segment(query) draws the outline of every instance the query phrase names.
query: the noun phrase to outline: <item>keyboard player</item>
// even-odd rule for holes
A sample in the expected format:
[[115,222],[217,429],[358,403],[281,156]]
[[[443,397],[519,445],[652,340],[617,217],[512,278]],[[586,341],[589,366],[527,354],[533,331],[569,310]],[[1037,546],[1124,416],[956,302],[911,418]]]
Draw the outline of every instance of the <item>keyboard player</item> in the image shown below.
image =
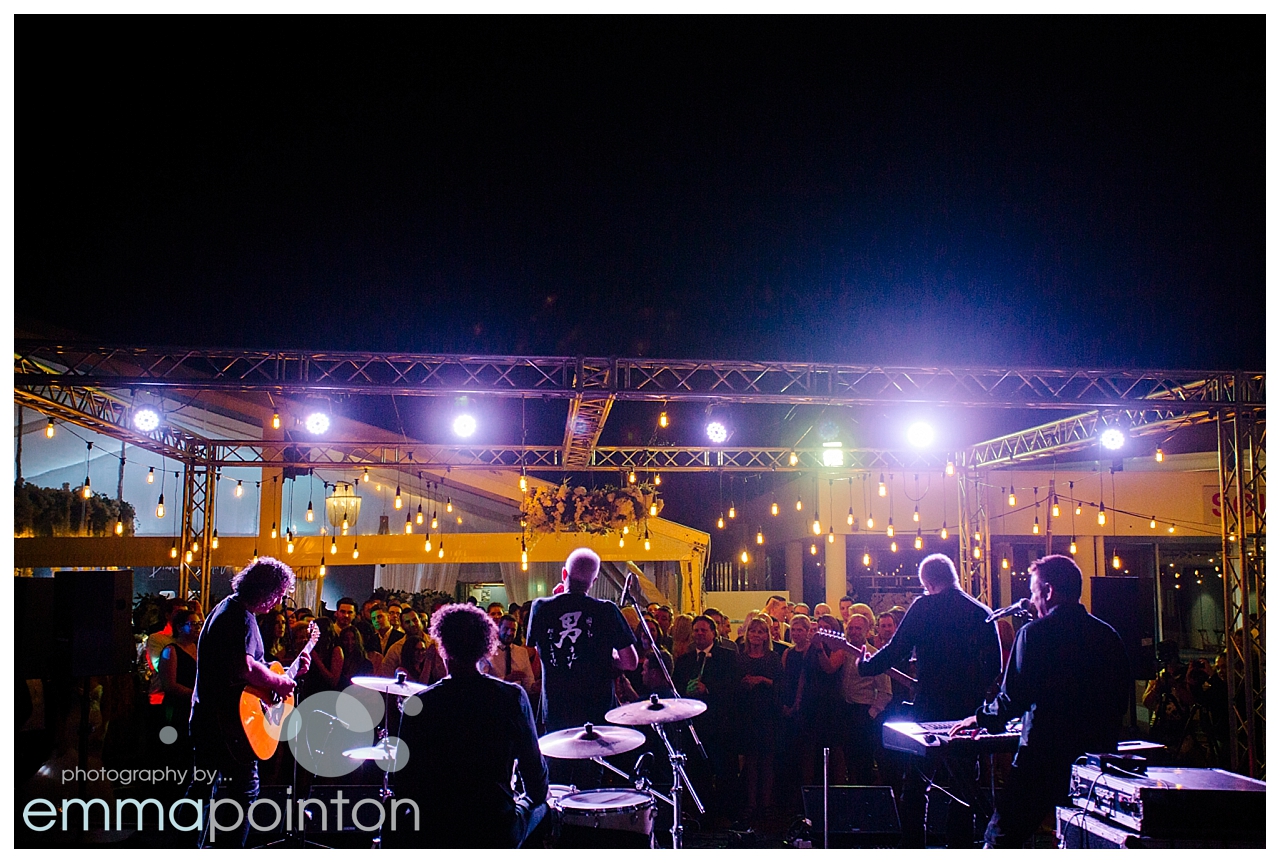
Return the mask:
[[[995,624],[985,622],[991,610],[961,590],[955,566],[947,556],[933,553],[919,563],[918,577],[926,592],[912,604],[891,640],[872,657],[859,659],[858,670],[864,676],[884,673],[894,666],[903,664],[915,651],[918,683],[910,717],[918,722],[935,722],[973,715],[983,703],[987,690],[1000,673],[1001,655]],[[899,810],[904,847],[922,848],[925,844],[925,788],[935,779],[964,800],[976,799],[976,755],[969,753],[945,753],[934,759],[912,759],[906,768]],[[956,804],[948,807],[947,842],[949,847],[972,847],[974,835],[972,810]]]

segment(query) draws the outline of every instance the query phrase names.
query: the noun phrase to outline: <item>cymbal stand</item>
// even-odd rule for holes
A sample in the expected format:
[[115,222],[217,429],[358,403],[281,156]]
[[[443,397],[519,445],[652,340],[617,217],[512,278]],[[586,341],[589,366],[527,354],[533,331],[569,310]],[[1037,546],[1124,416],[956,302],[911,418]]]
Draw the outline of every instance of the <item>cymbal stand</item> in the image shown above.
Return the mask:
[[[389,777],[392,769],[396,768],[398,760],[398,751],[400,739],[397,733],[395,737],[397,743],[396,754],[389,765],[383,768],[383,778],[379,796],[384,812],[388,800],[394,796],[390,786]],[[390,692],[384,692],[384,723],[378,738],[379,742],[385,742],[389,736],[391,713],[390,707],[391,697]],[[405,697],[397,694],[395,701],[397,709],[397,731],[402,730],[403,720],[403,708]],[[372,848],[377,849],[382,848],[384,818],[377,831],[372,843]],[[396,682],[403,685],[406,681],[406,672],[397,670],[396,677]]]
[[705,809],[684,770],[685,755],[674,748],[661,724],[655,724],[653,727],[665,746],[672,771],[673,784],[671,790],[671,800],[663,800],[673,807],[673,824],[671,829],[673,845],[673,849],[681,849],[683,832],[682,817],[681,790],[687,790],[699,813],[705,814]]

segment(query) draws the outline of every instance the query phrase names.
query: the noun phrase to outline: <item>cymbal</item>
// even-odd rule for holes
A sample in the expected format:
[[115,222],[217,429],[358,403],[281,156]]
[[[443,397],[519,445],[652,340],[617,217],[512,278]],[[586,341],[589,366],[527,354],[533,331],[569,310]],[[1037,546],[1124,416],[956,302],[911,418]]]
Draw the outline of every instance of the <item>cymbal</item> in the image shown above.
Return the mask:
[[398,696],[411,696],[422,692],[429,688],[426,684],[422,684],[415,681],[409,680],[402,675],[398,674],[396,678],[386,678],[370,676],[357,676],[352,678],[352,683],[363,688]]
[[361,761],[395,761],[397,757],[397,747],[386,738],[373,746],[361,747],[343,751],[342,756]]
[[566,759],[586,759],[621,754],[637,748],[645,742],[644,734],[629,728],[622,728],[604,725],[596,727],[589,723],[583,727],[567,729],[547,734],[538,739],[542,754],[548,757]]
[[606,721],[626,726],[653,725],[689,719],[699,715],[707,709],[706,703],[696,699],[678,698],[661,699],[652,694],[648,701],[635,702],[617,707],[606,713]]

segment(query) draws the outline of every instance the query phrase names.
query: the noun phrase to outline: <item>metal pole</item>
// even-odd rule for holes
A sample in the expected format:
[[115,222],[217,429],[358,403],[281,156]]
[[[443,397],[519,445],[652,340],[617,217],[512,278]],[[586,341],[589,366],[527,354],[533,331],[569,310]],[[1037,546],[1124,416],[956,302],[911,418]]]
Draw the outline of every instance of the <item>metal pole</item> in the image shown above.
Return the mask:
[[18,405],[17,415],[16,452],[15,463],[15,487],[20,487],[23,481],[22,468],[22,446],[24,413],[24,409],[22,405]]
[[829,844],[829,813],[828,802],[829,780],[829,759],[830,747],[823,747],[823,848],[828,850]]

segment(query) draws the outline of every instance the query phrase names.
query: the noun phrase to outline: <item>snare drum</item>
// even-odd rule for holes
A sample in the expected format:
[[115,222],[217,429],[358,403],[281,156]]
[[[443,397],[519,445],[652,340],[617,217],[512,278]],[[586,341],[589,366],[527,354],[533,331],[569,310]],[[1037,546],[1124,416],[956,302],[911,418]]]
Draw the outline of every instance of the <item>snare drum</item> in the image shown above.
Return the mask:
[[553,784],[549,784],[547,795],[547,804],[549,808],[556,811],[560,811],[560,801],[565,797],[577,792],[576,786],[571,785]]
[[559,799],[560,834],[557,846],[565,848],[652,848],[655,811],[653,799],[650,795],[624,789],[596,789],[569,794]]

